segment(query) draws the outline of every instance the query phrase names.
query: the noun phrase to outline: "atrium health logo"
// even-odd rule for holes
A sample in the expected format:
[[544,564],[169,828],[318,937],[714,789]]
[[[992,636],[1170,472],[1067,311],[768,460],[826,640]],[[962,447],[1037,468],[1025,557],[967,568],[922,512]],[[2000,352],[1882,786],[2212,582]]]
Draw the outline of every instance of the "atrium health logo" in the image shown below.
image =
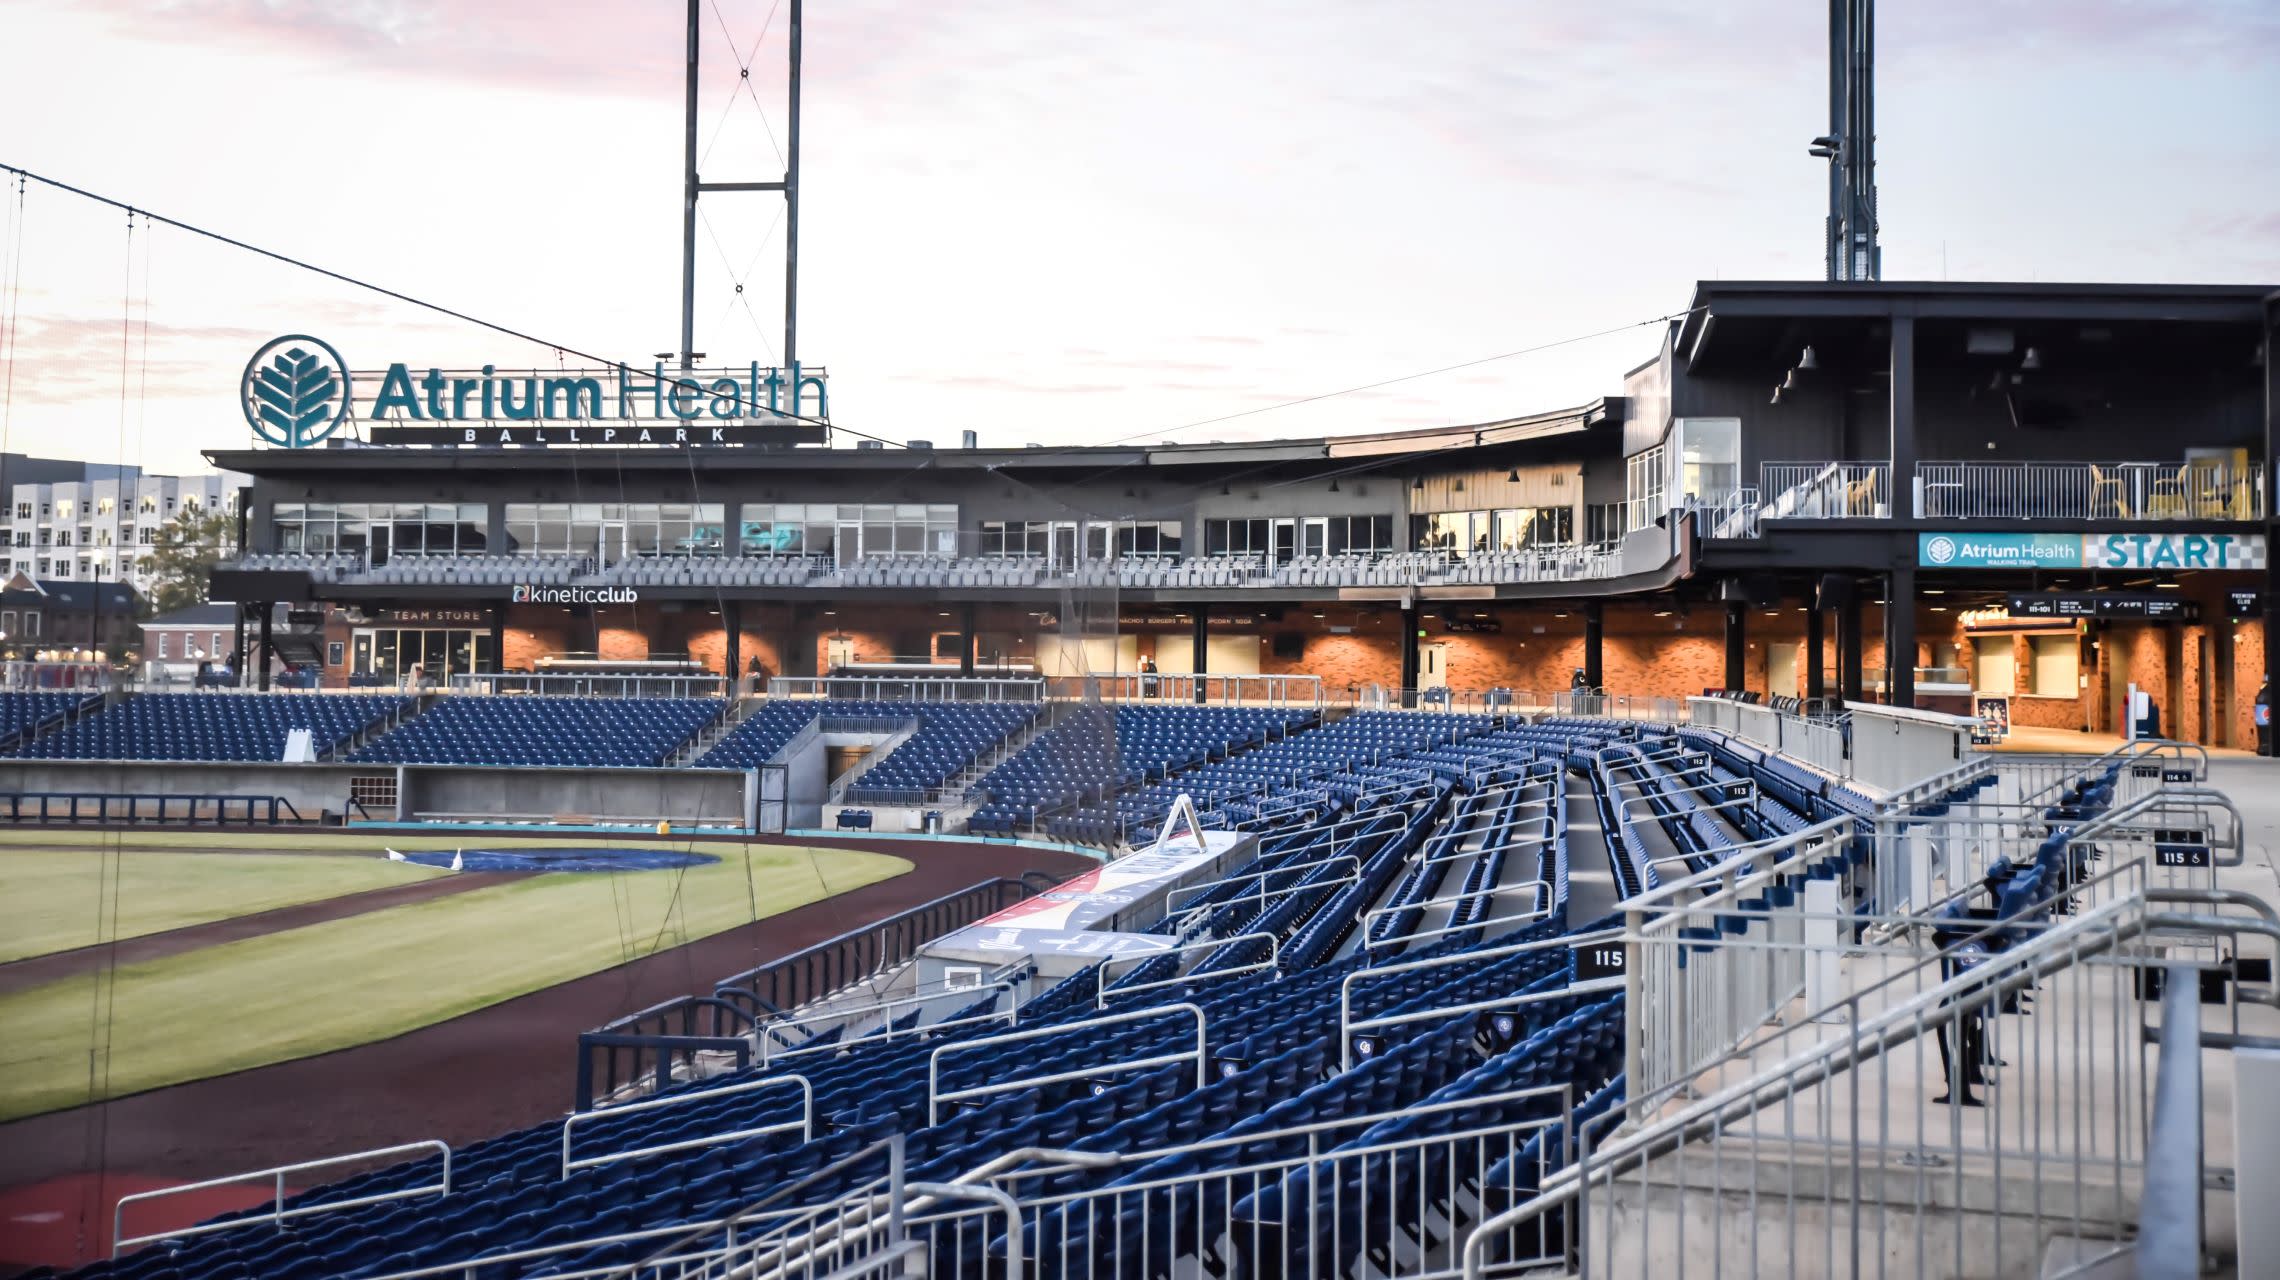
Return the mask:
[[345,420],[350,403],[348,367],[335,348],[308,335],[289,335],[277,338],[260,348],[248,363],[241,384],[241,397],[247,421],[257,436],[282,448],[302,448],[317,444],[336,432]]
[[1956,560],[1957,546],[1953,539],[1945,535],[1939,535],[1929,540],[1925,545],[1925,558],[1931,563],[1938,565],[1948,564]]

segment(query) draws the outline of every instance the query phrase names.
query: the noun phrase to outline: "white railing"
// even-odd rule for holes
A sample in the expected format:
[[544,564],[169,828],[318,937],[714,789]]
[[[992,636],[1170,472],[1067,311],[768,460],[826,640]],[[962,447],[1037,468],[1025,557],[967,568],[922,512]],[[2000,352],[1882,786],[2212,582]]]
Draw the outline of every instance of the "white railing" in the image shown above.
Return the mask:
[[2241,521],[2262,519],[2266,507],[2261,465],[2237,466],[2225,458],[2186,461],[2050,462],[1927,461],[1919,463],[1915,511],[1923,518],[2052,520]]
[[[1753,915],[1750,905],[1772,891],[1809,880],[1825,885],[1832,898],[1823,911],[1833,914],[1839,901],[1850,903],[1853,877],[1868,870],[1852,867],[1846,843],[1851,820],[1833,819],[1790,835],[1764,842],[1698,873],[1667,881],[1623,903],[1629,992],[1626,1072],[1632,1098],[1651,1097],[1730,1052],[1743,1035],[1766,1020],[1802,989],[1801,928],[1805,909]],[[1739,920],[1767,946],[1704,947],[1701,930],[1717,931]]]
[[996,678],[992,677],[845,675],[814,677],[777,676],[770,679],[767,692],[770,699],[790,699],[946,702],[1043,702],[1045,682],[1037,677]]
[[[928,1124],[938,1123],[941,1105],[1039,1086],[1190,1061],[1194,1062],[1197,1088],[1204,1086],[1207,1063],[1207,1026],[1204,1011],[1194,1003],[1171,1003],[1069,1023],[1064,1023],[940,1046],[928,1056]],[[1092,1064],[1076,1070],[1015,1079],[945,1093],[939,1086],[943,1056],[1134,1022],[1180,1014],[1194,1017],[1195,1039],[1193,1050],[1149,1055],[1133,1059]]]
[[[1246,933],[1135,955],[1110,957],[1096,967],[1096,1009],[1105,1009],[1112,994],[1120,997],[1214,978],[1259,972],[1274,972],[1280,969],[1280,947],[1278,935],[1267,933]],[[1267,943],[1267,955],[1263,960],[1201,974],[1182,973],[1169,978],[1111,988],[1108,977],[1113,967],[1120,964],[1140,965],[1159,958],[1211,952],[1233,944],[1258,941]]]
[[[132,1245],[232,1230],[265,1221],[281,1232],[288,1221],[348,1208],[432,1195],[447,1196],[451,1190],[452,1153],[449,1145],[439,1140],[425,1140],[243,1173],[122,1196],[114,1208],[113,1254]],[[286,1179],[292,1175],[380,1161],[416,1152],[433,1153],[441,1158],[441,1172],[437,1181],[383,1193],[286,1208]],[[270,1182],[273,1194],[267,1212],[242,1215],[215,1222],[137,1236],[126,1236],[124,1224],[128,1206],[211,1189],[241,1185],[250,1182]]]
[[456,673],[450,676],[449,692],[455,694],[541,696],[588,698],[721,698],[729,691],[726,677],[707,672],[629,670],[621,672],[573,673]]
[[[813,1137],[813,1089],[806,1076],[780,1075],[691,1093],[677,1094],[590,1111],[574,1112],[565,1118],[561,1131],[561,1179],[568,1179],[575,1170],[678,1151],[695,1149],[797,1130],[803,1143]],[[801,1119],[755,1126],[686,1140],[574,1159],[572,1153],[573,1129],[581,1123],[611,1119],[786,1086],[796,1087],[802,1096]]]
[[1117,703],[1184,705],[1257,706],[1317,710],[1325,704],[1322,679],[1313,675],[1228,675],[1113,671],[1048,676],[1048,696],[1058,699],[1078,699]]
[[1727,540],[1756,538],[1761,532],[1762,506],[1758,489],[1744,487],[1710,500],[1698,500],[1690,505],[1701,538]]
[[1761,519],[1876,519],[1892,515],[1888,462],[1768,462],[1761,465]]
[[[1342,1071],[1353,1067],[1353,1044],[1354,1032],[1453,1015],[1463,1010],[1445,1008],[1418,1015],[1356,1020],[1354,1016],[1353,989],[1356,982],[1382,978],[1391,974],[1475,963],[1541,951],[1570,949],[1575,945],[1619,937],[1613,930],[1602,933],[1540,940],[1382,964],[1349,972],[1341,979],[1339,998],[1339,1033]],[[1518,1002],[1519,997],[1509,997],[1492,1007],[1506,1007]],[[1559,994],[1577,994],[1580,988],[1571,988]],[[1609,990],[1622,990],[1619,983]]]
[[[2037,1275],[2054,1237],[2092,1246],[2073,1258],[2087,1264],[2111,1248],[2131,1212],[2146,1147],[2149,1078],[2142,1034],[2151,1005],[2138,968],[2155,958],[2132,945],[2152,928],[2195,927],[2193,918],[2152,915],[2131,895],[2056,921],[1997,950],[1927,950],[1888,966],[1889,975],[1766,1027],[1702,1070],[1627,1105],[1635,1126],[1601,1142],[1587,1129],[1577,1164],[1553,1175],[1529,1201],[1478,1222],[1460,1254],[1464,1277],[1497,1275],[1512,1237],[1530,1241],[1561,1214],[1580,1238],[1569,1272],[1584,1275]],[[1847,932],[1869,921],[1833,915],[1830,932]]]
[[858,1038],[869,1044],[912,1035],[927,1035],[945,1028],[1003,1022],[1010,1026],[1018,1023],[1019,1009],[1017,1002],[1004,1009],[929,1023],[922,1020],[908,1029],[897,1029],[892,1011],[947,1003],[961,1008],[976,1002],[982,994],[994,991],[1018,1001],[1018,989],[1012,981],[998,980],[976,985],[839,1006],[826,1004],[809,1011],[795,1011],[756,1024],[752,1034],[760,1038],[760,1067],[789,1058],[819,1053],[837,1054],[848,1047],[842,1040],[810,1047],[773,1048],[787,1028],[796,1028],[802,1041],[827,1032],[831,1023],[845,1028],[870,1017],[882,1017],[883,1027]]

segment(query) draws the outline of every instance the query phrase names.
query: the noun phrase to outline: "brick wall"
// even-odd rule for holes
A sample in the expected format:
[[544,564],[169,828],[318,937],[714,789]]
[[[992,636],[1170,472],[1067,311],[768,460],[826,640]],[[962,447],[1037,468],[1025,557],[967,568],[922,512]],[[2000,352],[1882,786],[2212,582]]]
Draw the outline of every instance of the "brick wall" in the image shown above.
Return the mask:
[[2231,710],[2233,745],[2254,750],[2257,739],[2254,717],[2254,701],[2263,683],[2265,656],[2265,627],[2261,620],[2236,622],[2232,636],[2233,706]]

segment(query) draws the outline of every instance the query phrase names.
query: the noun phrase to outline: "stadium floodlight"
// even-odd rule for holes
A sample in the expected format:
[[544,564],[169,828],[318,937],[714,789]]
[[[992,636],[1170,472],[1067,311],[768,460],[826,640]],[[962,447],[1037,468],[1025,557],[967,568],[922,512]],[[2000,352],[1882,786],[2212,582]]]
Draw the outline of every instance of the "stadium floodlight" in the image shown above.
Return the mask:
[[1839,139],[1832,136],[1824,135],[1811,140],[1809,154],[1816,158],[1833,158],[1840,153],[1842,144]]

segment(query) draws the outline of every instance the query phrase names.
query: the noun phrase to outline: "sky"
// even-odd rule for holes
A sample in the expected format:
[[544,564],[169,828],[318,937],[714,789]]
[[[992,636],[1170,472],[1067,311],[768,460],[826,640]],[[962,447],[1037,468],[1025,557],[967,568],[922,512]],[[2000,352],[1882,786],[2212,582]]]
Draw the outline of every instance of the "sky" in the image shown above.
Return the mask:
[[[829,369],[834,422],[875,436],[953,443],[969,428],[987,445],[1307,436],[1493,420],[1614,394],[1700,278],[1818,279],[1827,169],[1804,152],[1826,125],[1826,8],[1799,0],[1158,0],[810,0],[805,9],[799,356]],[[0,283],[0,449],[197,472],[201,451],[250,441],[235,395],[246,358],[278,333],[321,335],[358,367],[582,364],[570,351],[641,363],[678,345],[684,9],[673,0],[0,0],[0,161],[531,335],[527,342],[358,289],[33,184],[0,222],[17,251]],[[1877,37],[1879,193],[1887,279],[2280,282],[2280,7],[2269,0],[1913,0],[1882,6]],[[704,0],[701,168],[708,181],[773,180],[782,173],[787,0]],[[703,199],[695,346],[715,363],[776,362],[782,338],[782,200],[724,193]],[[1549,349],[1281,409],[1286,402],[1553,343]]]

